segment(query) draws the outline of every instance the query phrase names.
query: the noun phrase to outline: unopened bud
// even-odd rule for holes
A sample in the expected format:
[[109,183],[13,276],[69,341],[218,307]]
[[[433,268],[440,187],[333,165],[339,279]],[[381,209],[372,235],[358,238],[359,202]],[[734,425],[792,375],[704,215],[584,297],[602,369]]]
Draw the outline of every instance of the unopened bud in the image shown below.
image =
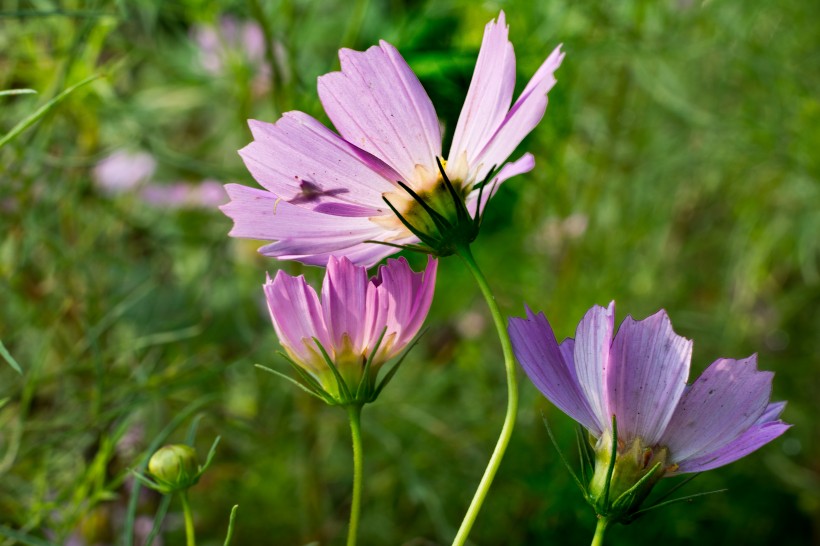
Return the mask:
[[162,447],[149,459],[148,470],[155,479],[157,484],[168,491],[175,491],[187,489],[197,483],[200,475],[196,452],[193,448],[187,445],[177,444]]

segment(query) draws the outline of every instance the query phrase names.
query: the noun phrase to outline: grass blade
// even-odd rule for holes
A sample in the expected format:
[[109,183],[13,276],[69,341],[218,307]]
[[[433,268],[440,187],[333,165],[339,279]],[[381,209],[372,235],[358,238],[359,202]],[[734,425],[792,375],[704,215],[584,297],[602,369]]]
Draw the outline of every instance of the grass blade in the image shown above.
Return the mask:
[[19,364],[12,356],[8,351],[1,340],[0,342],[0,354],[3,358],[18,374],[22,375],[22,370]]
[[9,96],[16,95],[31,94],[35,94],[38,92],[33,89],[22,88],[20,89],[12,89],[0,91],[0,96]]
[[25,118],[16,125],[4,136],[0,140],[0,149],[19,135],[24,131],[43,117],[67,97],[76,90],[101,77],[101,75],[93,75],[66,89]]

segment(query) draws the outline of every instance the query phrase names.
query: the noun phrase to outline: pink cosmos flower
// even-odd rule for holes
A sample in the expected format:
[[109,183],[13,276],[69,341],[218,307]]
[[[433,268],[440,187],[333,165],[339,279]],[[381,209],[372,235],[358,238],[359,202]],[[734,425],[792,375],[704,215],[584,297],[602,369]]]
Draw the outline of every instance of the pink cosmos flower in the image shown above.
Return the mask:
[[[665,310],[640,321],[627,317],[615,335],[613,302],[606,309],[597,305],[589,310],[578,326],[575,338],[558,343],[545,316],[527,309],[527,318],[510,318],[509,331],[516,356],[527,374],[539,390],[561,410],[584,426],[595,439],[596,463],[589,490],[593,499],[602,491],[612,452],[615,456],[610,498],[614,500],[651,472],[655,474],[645,483],[650,488],[661,477],[716,468],[734,461],[754,451],[784,433],[791,426],[778,419],[785,402],[770,403],[773,373],[757,371],[755,354],[745,359],[718,359],[691,385],[686,384],[689,373],[692,341],[675,334]],[[612,447],[613,415],[617,428],[617,450]],[[637,495],[638,504],[648,494]]]
[[564,56],[558,46],[536,72],[516,101],[512,103],[516,72],[514,54],[503,12],[486,26],[478,60],[447,159],[443,160],[440,124],[428,95],[395,47],[383,41],[364,52],[340,49],[341,70],[318,78],[319,97],[338,135],[304,112],[287,112],[276,124],[249,121],[254,141],[239,152],[246,165],[263,190],[232,184],[225,186],[232,201],[220,209],[235,221],[231,236],[275,241],[259,249],[263,255],[323,266],[331,256],[347,256],[353,263],[370,266],[396,250],[367,240],[406,246],[420,241],[396,213],[421,232],[429,232],[434,223],[412,193],[449,220],[455,220],[455,212],[447,207],[448,191],[458,195],[461,207],[477,214],[493,191],[485,191],[479,204],[479,187],[487,183],[493,189],[508,178],[532,170],[535,161],[529,152],[512,163],[504,164],[520,142],[542,120],[547,104],[547,93],[556,82],[554,75]]
[[264,288],[274,328],[287,355],[309,390],[330,403],[361,403],[373,401],[386,382],[376,385],[378,373],[383,364],[400,353],[416,335],[424,321],[432,301],[438,261],[430,258],[424,273],[414,273],[404,258],[388,261],[373,278],[368,279],[366,268],[354,265],[349,259],[330,257],[320,297],[302,276],[292,277],[280,270],[272,281],[269,277]]

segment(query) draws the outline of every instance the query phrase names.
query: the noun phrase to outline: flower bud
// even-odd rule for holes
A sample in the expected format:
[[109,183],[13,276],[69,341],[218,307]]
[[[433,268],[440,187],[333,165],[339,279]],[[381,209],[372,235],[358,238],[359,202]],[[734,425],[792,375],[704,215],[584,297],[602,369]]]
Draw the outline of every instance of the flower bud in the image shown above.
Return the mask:
[[148,470],[164,493],[187,489],[196,484],[201,473],[197,461],[196,451],[188,445],[176,444],[162,447],[149,459]]

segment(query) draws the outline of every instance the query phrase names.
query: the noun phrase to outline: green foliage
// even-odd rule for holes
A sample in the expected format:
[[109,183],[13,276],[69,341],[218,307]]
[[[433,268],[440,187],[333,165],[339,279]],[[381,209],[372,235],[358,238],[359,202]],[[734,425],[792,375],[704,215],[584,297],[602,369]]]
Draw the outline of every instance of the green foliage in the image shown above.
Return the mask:
[[[202,413],[201,438],[223,437],[219,456],[190,494],[201,544],[222,544],[232,505],[243,506],[233,532],[233,544],[331,544],[343,541],[350,491],[350,446],[344,415],[255,367],[256,361],[288,374],[263,303],[264,272],[281,267],[319,282],[320,270],[260,258],[253,243],[227,238],[231,223],[212,206],[172,208],[143,199],[142,188],[182,182],[195,189],[208,179],[254,184],[235,151],[250,141],[246,118],[274,121],[281,112],[298,108],[326,121],[315,88],[316,76],[338,68],[338,47],[366,48],[382,37],[395,44],[415,69],[437,106],[449,139],[465,95],[484,24],[504,8],[518,58],[519,90],[557,42],[567,51],[545,119],[521,147],[536,155],[536,170],[506,183],[490,204],[474,250],[506,313],[521,315],[523,302],[547,313],[559,337],[569,336],[586,308],[617,299],[619,312],[641,317],[665,307],[679,333],[695,339],[694,376],[719,356],[742,357],[758,351],[761,368],[776,371],[774,398],[790,400],[784,418],[797,425],[782,438],[742,462],[700,476],[684,494],[728,488],[728,493],[654,511],[634,525],[609,530],[608,544],[807,544],[820,520],[820,425],[814,417],[820,376],[820,110],[819,3],[799,0],[730,2],[549,0],[478,3],[461,0],[366,2],[291,0],[248,2],[6,1],[0,13],[0,135],[15,134],[0,150],[0,335],[5,349],[0,374],[0,544],[62,544],[72,537],[90,544],[144,544],[161,501],[129,478],[162,443],[184,441],[183,425]],[[365,476],[360,544],[448,544],[454,534],[497,437],[506,401],[501,353],[481,297],[459,260],[444,259],[427,334],[380,397],[363,414]],[[574,447],[574,425],[523,381],[520,417],[509,450],[472,535],[481,544],[576,544],[590,541],[595,519],[550,443],[539,416],[545,413],[565,453]],[[227,16],[242,21],[260,20],[271,45],[262,56],[271,68],[263,72],[242,47],[228,48],[216,73],[205,68],[195,30]],[[110,194],[93,182],[92,168],[120,148],[150,153],[158,169],[141,188]],[[168,517],[163,532],[169,544],[182,543],[183,530]],[[37,122],[15,133],[16,124],[37,115]],[[124,527],[140,534],[123,542]]]

